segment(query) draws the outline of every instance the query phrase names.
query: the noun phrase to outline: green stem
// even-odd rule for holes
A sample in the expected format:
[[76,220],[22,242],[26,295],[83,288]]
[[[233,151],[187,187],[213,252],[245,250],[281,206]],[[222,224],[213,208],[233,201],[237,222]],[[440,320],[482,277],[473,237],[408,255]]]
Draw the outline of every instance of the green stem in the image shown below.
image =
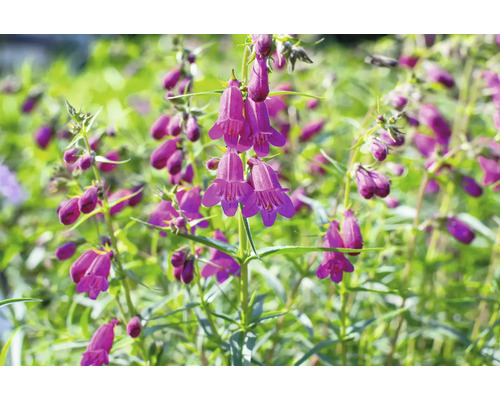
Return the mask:
[[241,311],[241,318],[243,329],[246,333],[249,324],[248,305],[248,293],[249,279],[248,262],[246,261],[248,254],[247,250],[248,244],[246,233],[244,225],[243,216],[240,207],[239,214],[238,224],[239,232],[239,249],[238,254],[240,259],[241,277],[240,293]]
[[246,86],[246,85],[248,81],[248,59],[250,52],[250,47],[245,45],[245,47],[242,60],[242,83],[241,81],[242,86]]

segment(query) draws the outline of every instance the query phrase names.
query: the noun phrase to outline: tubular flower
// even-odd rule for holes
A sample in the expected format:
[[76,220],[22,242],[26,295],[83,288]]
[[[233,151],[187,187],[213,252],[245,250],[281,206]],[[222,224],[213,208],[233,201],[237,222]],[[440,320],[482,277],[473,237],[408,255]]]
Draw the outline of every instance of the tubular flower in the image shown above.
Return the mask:
[[79,205],[78,207],[79,198],[72,198],[72,199],[65,201],[61,203],[58,209],[58,213],[60,221],[63,225],[71,225],[79,218],[80,214]]
[[448,145],[451,135],[451,130],[448,123],[442,116],[438,110],[434,105],[430,104],[425,104],[420,107],[419,114],[419,120],[425,125],[431,128],[435,132],[437,139],[438,143],[444,146]]
[[430,179],[427,184],[426,188],[425,189],[425,194],[434,194],[439,192],[440,188],[439,184],[438,183],[435,179]]
[[182,121],[180,116],[176,116],[172,118],[171,118],[167,126],[167,134],[171,136],[179,136],[182,130]]
[[78,204],[79,204],[79,208],[82,213],[87,214],[91,213],[95,208],[97,204],[98,196],[98,191],[97,187],[93,186],[86,190],[86,191],[80,198]]
[[[172,219],[180,216],[177,210],[173,207],[172,202],[168,201],[162,200],[158,205],[154,211],[149,214],[151,217],[149,221],[150,224],[160,227],[167,227]],[[163,231],[159,233],[163,236],[165,236],[168,234]]]
[[175,175],[179,173],[182,169],[183,154],[182,150],[178,149],[173,152],[173,153],[168,159],[167,164],[166,166],[169,173],[173,175]]
[[[344,213],[344,222],[342,228],[342,233],[343,241],[345,248],[359,249],[363,249],[363,240],[360,228],[357,220],[351,210],[346,210]],[[352,256],[355,256],[360,254],[359,252],[347,253]]]
[[98,296],[100,292],[105,292],[109,287],[108,278],[111,265],[111,258],[114,253],[110,251],[103,254],[98,254],[94,259],[77,284],[76,289],[77,293],[83,293],[88,292],[89,298],[95,300]]
[[[350,261],[346,258],[344,254],[339,252],[324,252],[323,255],[322,261],[317,270],[316,274],[319,279],[323,279],[330,276],[331,280],[337,283],[342,281],[344,272],[353,272],[354,268]],[[332,221],[324,238],[323,245],[325,247],[343,248],[344,244],[341,236],[338,230],[338,221]]]
[[465,244],[470,244],[475,237],[475,233],[468,225],[454,217],[449,217],[451,218],[447,218],[446,227],[450,234],[456,239],[461,242]]
[[89,268],[92,263],[98,255],[97,251],[92,250],[88,250],[81,255],[78,259],[74,261],[70,268],[70,275],[73,282],[76,283],[80,282],[81,279]]
[[79,168],[84,171],[84,170],[88,170],[92,165],[93,160],[91,155],[87,153],[87,154],[82,155],[75,164],[77,168]]
[[150,158],[150,162],[152,166],[156,169],[161,169],[165,168],[169,159],[172,155],[177,149],[177,144],[180,139],[178,138],[173,138],[166,141],[153,151]]
[[238,150],[245,150],[253,145],[255,151],[258,157],[266,157],[269,153],[269,143],[277,147],[281,147],[285,145],[286,139],[275,129],[271,126],[267,107],[265,102],[256,102],[249,98],[245,101],[245,115],[250,127],[250,132],[243,132],[245,133],[249,133],[249,135],[242,135],[239,144]]
[[200,131],[199,126],[196,119],[193,115],[190,115],[187,121],[186,126],[186,134],[188,139],[192,142],[196,142],[200,137]]
[[410,68],[414,68],[419,59],[417,56],[415,56],[401,55],[399,58],[399,64],[402,66]]
[[375,171],[370,171],[369,173],[372,179],[375,184],[375,195],[381,198],[384,198],[388,196],[390,192],[390,183],[388,179],[383,175]]
[[206,207],[212,207],[220,202],[222,206],[225,215],[230,216],[234,216],[238,207],[238,203],[242,202],[252,191],[252,188],[243,177],[243,164],[235,149],[227,148],[226,153],[222,156],[218,166],[217,177],[207,189],[202,199],[202,204]]
[[374,140],[371,145],[371,151],[374,158],[378,161],[383,161],[387,158],[388,152],[388,148],[385,144],[378,140]]
[[274,37],[270,34],[254,34],[253,33],[252,38],[254,42],[254,46],[256,54],[262,57],[268,57],[271,53],[272,41],[272,37]]
[[[98,165],[99,169],[103,172],[109,172],[115,169],[118,165],[119,164],[100,162],[102,163],[98,163]],[[105,155],[105,159],[106,158],[111,161],[119,161],[119,155],[118,151],[111,151]]]
[[177,84],[180,78],[181,74],[181,70],[179,66],[176,66],[171,70],[167,72],[163,79],[163,85],[164,89],[169,90],[174,88]]
[[[191,221],[196,219],[200,219],[204,217],[199,211],[201,204],[201,198],[200,196],[201,188],[195,187],[190,190],[183,190],[176,193],[176,198],[178,202],[180,210],[183,216],[187,218]],[[199,222],[195,225],[201,228],[207,228],[209,224],[207,220]]]
[[303,127],[302,132],[300,136],[300,141],[307,141],[319,133],[320,133],[324,125],[324,121],[322,120],[316,120],[318,121],[313,121],[307,124]]
[[483,194],[483,190],[481,186],[471,177],[465,176],[463,176],[461,183],[464,190],[471,196],[475,197],[479,197]]
[[[133,192],[129,189],[121,189],[109,195],[108,199],[109,203],[111,203],[129,195]],[[116,214],[121,211],[124,207],[128,205],[128,199],[124,199],[110,207],[110,214],[112,215]]]
[[288,189],[283,189],[279,183],[277,175],[271,166],[257,159],[253,158],[249,160],[249,164],[253,166],[250,179],[254,191],[242,202],[244,206],[242,213],[244,217],[248,218],[253,216],[260,212],[262,217],[263,222],[266,227],[272,226],[275,221],[277,213],[287,218],[291,218],[295,212],[293,204],[289,197],[284,193]]
[[413,137],[413,139],[417,148],[423,156],[427,158],[432,156],[436,149],[436,139],[426,135],[417,133]]
[[361,167],[359,167],[356,172],[356,181],[359,194],[366,199],[371,199],[375,195],[376,187],[375,183],[371,175],[368,171]]
[[[211,264],[205,264],[201,272],[201,277],[207,278],[215,274],[219,283],[226,281],[230,274],[233,275],[239,275],[240,271],[240,265],[230,256],[214,248],[210,248],[210,258],[209,260]],[[214,239],[227,243],[227,239],[219,229],[214,232]]]
[[100,366],[104,364],[109,365],[109,360],[108,356],[113,344],[114,336],[114,327],[119,324],[118,320],[114,319],[111,322],[101,325],[94,334],[89,343],[81,361],[81,366]]
[[63,156],[64,161],[68,164],[72,164],[76,162],[78,158],[78,154],[79,150],[75,148],[68,150],[64,153],[64,158]]
[[405,142],[405,136],[401,134],[393,133],[392,135],[388,132],[384,130],[384,131],[380,132],[379,136],[382,141],[389,146],[394,147],[398,147],[402,146]]
[[386,204],[389,208],[395,208],[399,206],[399,201],[397,198],[391,197],[386,197],[384,200]]
[[436,67],[431,67],[427,71],[429,79],[434,82],[440,83],[444,86],[448,88],[450,88],[454,87],[455,83],[453,78],[446,70]]
[[407,98],[402,95],[398,94],[391,99],[393,107],[397,109],[397,110],[401,110],[406,106],[408,101]]
[[56,249],[55,254],[58,259],[62,261],[70,258],[75,254],[77,246],[75,242],[68,242]]
[[266,62],[266,58],[256,55],[250,74],[248,85],[248,94],[249,98],[256,102],[261,102],[265,101],[269,93],[269,76]]
[[35,133],[35,140],[37,145],[42,149],[46,149],[46,148],[50,142],[53,134],[53,129],[49,126],[41,126]]
[[170,120],[169,116],[163,114],[159,117],[157,119],[153,124],[150,129],[150,133],[153,138],[157,140],[161,140],[163,137],[167,135],[167,128]]
[[486,158],[480,155],[477,159],[483,171],[484,176],[482,181],[483,185],[489,185],[496,182],[500,180],[500,165],[497,161]]
[[135,338],[139,336],[141,332],[141,322],[139,317],[137,316],[133,316],[135,317],[131,318],[127,325],[127,333],[130,337]]
[[249,135],[249,126],[243,115],[243,99],[239,88],[240,84],[238,80],[232,79],[221,96],[218,119],[212,128],[208,132],[210,139],[215,140],[224,137],[225,142],[228,147],[237,148],[239,137],[242,134]]

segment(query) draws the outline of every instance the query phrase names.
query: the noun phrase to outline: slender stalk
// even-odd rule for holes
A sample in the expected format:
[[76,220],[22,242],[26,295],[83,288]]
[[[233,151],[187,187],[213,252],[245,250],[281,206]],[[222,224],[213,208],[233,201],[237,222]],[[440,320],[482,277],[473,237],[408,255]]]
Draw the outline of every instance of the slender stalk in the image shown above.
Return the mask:
[[[241,269],[240,301],[241,303],[241,318],[243,329],[246,333],[249,324],[248,305],[248,292],[249,278],[248,263],[245,261],[241,261],[240,267]],[[240,208],[238,226],[239,230],[239,240],[240,240],[238,253],[240,260],[244,260],[247,258],[247,249],[248,245],[247,238],[244,225],[243,216]]]

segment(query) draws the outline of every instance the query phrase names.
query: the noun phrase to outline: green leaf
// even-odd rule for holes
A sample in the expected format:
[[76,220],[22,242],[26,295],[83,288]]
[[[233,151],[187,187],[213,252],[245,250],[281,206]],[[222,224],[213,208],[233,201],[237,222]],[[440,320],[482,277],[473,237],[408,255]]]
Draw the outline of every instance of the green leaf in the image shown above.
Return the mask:
[[85,123],[87,132],[90,131],[91,128],[95,120],[99,114],[102,110],[103,109],[101,106],[100,108],[92,117],[89,122],[85,121]]
[[258,263],[252,263],[250,266],[251,269],[254,270],[266,279],[271,288],[276,292],[285,305],[286,301],[286,297],[284,288],[281,282],[275,275],[270,272],[270,270],[264,267]]
[[159,316],[151,318],[149,318],[149,321],[161,319],[171,316],[183,311],[189,310],[196,307],[200,306],[200,303],[190,303],[185,306],[178,309],[172,311],[166,314]]
[[[259,254],[261,258],[279,254],[301,253],[314,252],[334,252],[347,253],[355,251],[356,252],[362,252],[381,251],[385,248],[375,248],[353,249],[339,248],[327,247],[305,246],[297,246],[285,245],[283,246],[277,246],[267,247],[259,250]],[[256,258],[253,255],[246,260],[249,261]]]
[[260,322],[271,319],[279,317],[287,314],[289,310],[281,311],[283,310],[279,311],[272,311],[261,314],[260,316],[251,320],[252,324],[257,324]]
[[253,332],[247,332],[246,334],[242,331],[237,331],[230,337],[229,341],[231,353],[231,361],[233,366],[249,366],[251,362],[252,354],[254,348],[257,340],[257,335]]
[[95,158],[96,162],[114,164],[123,164],[129,162],[131,159],[124,160],[120,161],[116,161],[110,160],[105,157],[101,156],[96,156]]
[[209,91],[194,93],[187,94],[174,96],[167,99],[165,100],[169,101],[174,99],[190,97],[206,95],[219,95],[223,93],[223,90],[212,90],[214,91]]
[[13,303],[22,302],[39,302],[43,301],[41,299],[29,298],[15,298],[11,299],[8,299],[0,301],[0,308],[4,306],[6,306]]
[[133,270],[129,269],[125,269],[124,272],[131,278],[139,284],[144,287],[151,290],[153,288],[151,288],[142,282],[137,276]]
[[297,311],[296,310],[293,314],[306,330],[312,340],[313,336],[314,338],[314,331],[312,322],[308,316],[304,313]]
[[262,261],[261,260],[255,246],[252,236],[249,224],[248,219],[244,217],[242,217],[243,219],[243,223],[245,228],[246,234],[248,238],[252,249],[256,258],[260,261]]
[[233,257],[237,260],[239,260],[237,253],[238,249],[234,246],[229,244],[212,238],[208,238],[203,236],[193,235],[186,233],[176,233],[172,232],[169,228],[160,227],[135,218],[131,217],[131,219],[151,228],[160,231],[174,234],[178,236],[183,237],[190,240],[207,246],[218,250]]
[[380,315],[381,316],[371,318],[357,322],[347,328],[346,335],[350,335],[354,333],[359,333],[363,332],[366,328],[376,322],[381,321],[386,319],[390,319],[398,315],[407,311],[409,308],[405,307]]
[[294,366],[299,366],[302,364],[310,357],[326,347],[334,345],[340,343],[340,340],[335,340],[329,339],[331,340],[326,340],[321,342],[317,345],[312,348],[302,357],[297,361],[294,364]]
[[313,98],[321,100],[325,100],[325,97],[322,97],[310,94],[300,92],[288,91],[270,91],[269,95],[267,96],[286,95],[295,95]]
[[22,327],[17,327],[12,333],[10,337],[2,349],[2,350],[0,353],[0,366],[4,366],[4,365],[8,350],[9,349],[13,339],[16,334],[21,328]]

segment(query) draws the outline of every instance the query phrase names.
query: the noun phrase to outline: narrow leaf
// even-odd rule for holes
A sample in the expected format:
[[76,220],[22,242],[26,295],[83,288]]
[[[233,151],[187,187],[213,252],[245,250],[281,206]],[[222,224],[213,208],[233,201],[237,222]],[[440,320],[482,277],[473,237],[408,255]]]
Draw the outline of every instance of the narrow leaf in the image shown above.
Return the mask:
[[29,298],[15,298],[11,299],[8,299],[0,301],[0,308],[4,306],[6,306],[13,303],[22,302],[39,302],[43,301],[41,299]]

